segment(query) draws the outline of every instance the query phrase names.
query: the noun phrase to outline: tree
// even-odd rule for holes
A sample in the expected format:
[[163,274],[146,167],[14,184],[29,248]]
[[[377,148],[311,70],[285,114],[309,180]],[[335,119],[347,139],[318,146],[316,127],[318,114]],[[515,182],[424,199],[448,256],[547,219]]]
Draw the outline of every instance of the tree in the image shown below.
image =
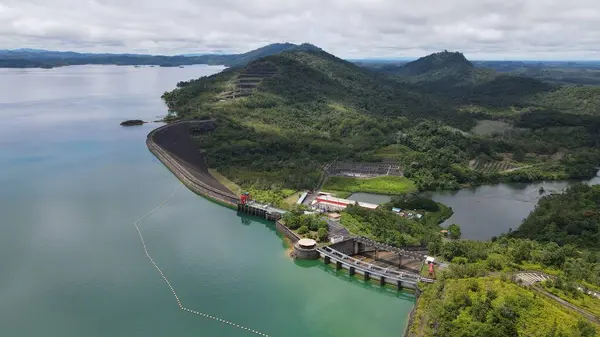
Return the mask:
[[513,153],[513,159],[518,162],[523,162],[525,159],[525,153],[520,148]]
[[427,247],[429,254],[434,256],[440,254],[442,250],[443,243],[442,239],[440,235],[434,235],[428,243]]
[[323,242],[327,240],[328,236],[328,231],[326,228],[320,227],[317,232],[317,236],[320,242]]
[[298,229],[298,233],[302,235],[303,234],[305,234],[309,232],[309,230],[307,226],[302,226]]
[[579,336],[584,337],[592,337],[596,336],[596,331],[593,325],[589,322],[583,319],[580,319],[577,324],[577,327],[579,331]]
[[461,229],[459,225],[457,224],[453,224],[448,227],[448,230],[450,238],[455,239],[460,239],[461,235]]

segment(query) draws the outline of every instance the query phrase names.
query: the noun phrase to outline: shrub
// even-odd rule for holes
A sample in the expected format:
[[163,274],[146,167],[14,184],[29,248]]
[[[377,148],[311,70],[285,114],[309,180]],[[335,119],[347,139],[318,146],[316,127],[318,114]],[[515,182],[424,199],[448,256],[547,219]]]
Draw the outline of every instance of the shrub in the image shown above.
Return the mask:
[[309,232],[309,230],[307,226],[301,226],[300,228],[299,226],[298,233],[301,234],[305,234]]
[[463,265],[467,264],[468,260],[467,258],[463,257],[454,257],[451,262],[456,264]]
[[317,232],[317,236],[320,242],[326,241],[328,236],[328,230],[325,228],[319,228]]
[[505,257],[499,254],[490,254],[487,259],[486,261],[487,265],[490,270],[498,271],[503,270],[506,264]]

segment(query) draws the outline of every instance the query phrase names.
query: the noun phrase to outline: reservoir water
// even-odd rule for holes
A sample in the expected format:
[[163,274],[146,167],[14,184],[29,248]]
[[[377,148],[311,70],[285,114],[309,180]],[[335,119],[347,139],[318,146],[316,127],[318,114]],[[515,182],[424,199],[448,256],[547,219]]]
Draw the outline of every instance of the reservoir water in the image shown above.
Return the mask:
[[[550,193],[560,192],[575,182],[567,181],[560,181],[556,182],[542,182],[526,184],[522,183],[502,184],[492,185],[454,191],[448,191],[428,192],[424,194],[436,201],[452,207],[454,214],[441,225],[446,226],[455,223],[461,225],[462,238],[481,240],[486,240],[507,232],[511,229],[516,229],[535,207],[541,197]],[[600,184],[600,176],[584,183],[593,184]],[[544,189],[544,193],[540,195],[540,187]]]
[[0,69],[0,336],[173,337],[182,336],[233,337],[254,336],[246,331],[179,310],[173,294],[146,256],[133,223],[162,202],[175,190],[175,196],[139,225],[150,253],[177,292],[185,307],[219,317],[275,337],[318,336],[363,336],[396,337],[401,335],[414,302],[412,294],[383,289],[338,273],[319,262],[296,263],[288,257],[287,247],[270,224],[239,216],[233,211],[210,202],[190,192],[145,148],[145,135],[159,124],[125,128],[118,125],[123,120],[137,117],[151,122],[167,112],[159,96],[178,82],[221,71],[221,67],[198,66],[181,68],[94,66],[79,66],[51,69]]

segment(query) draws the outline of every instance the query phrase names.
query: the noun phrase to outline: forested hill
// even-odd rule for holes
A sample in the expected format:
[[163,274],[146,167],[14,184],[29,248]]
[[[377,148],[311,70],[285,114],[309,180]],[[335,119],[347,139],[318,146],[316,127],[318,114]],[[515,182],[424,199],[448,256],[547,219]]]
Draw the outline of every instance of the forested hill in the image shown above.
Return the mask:
[[[200,106],[205,108],[213,103],[222,103],[223,98],[230,98],[235,92],[239,96],[248,96],[243,102],[248,108],[269,108],[278,105],[292,105],[309,109],[320,105],[335,106],[340,110],[347,110],[373,117],[410,117],[416,119],[439,119],[450,125],[467,129],[474,125],[470,117],[460,115],[453,109],[433,97],[414,90],[409,86],[386,78],[316,48],[304,48],[300,47],[286,52],[258,59],[243,67],[235,67],[224,72],[207,78],[178,84],[179,89],[165,95],[165,99],[170,108],[183,116],[192,115],[200,110]],[[201,95],[203,100],[191,100],[187,98]],[[312,119],[307,125],[313,125]]]
[[305,50],[318,48],[309,44],[296,45],[291,43],[275,43],[241,54],[213,54],[189,56],[185,55],[170,56],[131,54],[100,54],[50,51],[25,49],[13,50],[0,50],[0,68],[25,68],[42,67],[47,68],[72,65],[103,64],[126,65],[143,65],[176,66],[198,64],[203,64],[233,66],[243,65],[259,58],[280,53],[289,50]]
[[[217,131],[209,135],[198,135],[199,146],[207,150],[209,164],[240,184],[257,185],[263,187],[283,185],[296,188],[311,188],[316,185],[323,165],[337,158],[341,160],[373,160],[379,150],[401,141],[407,144],[406,150],[415,149],[410,161],[427,160],[420,166],[430,166],[466,161],[467,157],[454,141],[445,142],[443,138],[460,140],[463,149],[468,149],[472,141],[453,131],[442,129],[443,124],[468,129],[475,124],[468,115],[460,115],[451,107],[442,104],[433,97],[414,91],[408,86],[391,80],[320,50],[292,50],[257,60],[244,67],[235,67],[218,74],[178,84],[178,89],[162,95],[169,108],[183,118],[216,118],[218,123]],[[421,188],[428,188],[445,172],[417,167],[413,170],[415,177],[424,176]],[[458,181],[449,179],[443,184],[450,188],[458,186]],[[444,153],[431,153],[435,160],[424,154],[430,148]],[[477,152],[490,152],[489,147],[482,147]],[[412,129],[415,133],[414,138],[408,135]]]
[[386,71],[388,74],[402,76],[415,76],[420,79],[425,80],[434,80],[446,77],[452,77],[459,79],[462,77],[470,77],[474,72],[475,68],[472,63],[468,61],[462,53],[445,51],[437,53],[431,54],[400,66],[389,66]]
[[[501,123],[508,137],[480,133],[475,126],[479,119],[498,119],[483,109],[485,99],[479,106],[463,104],[461,92],[441,92],[433,85],[427,86],[407,81],[401,81],[356,65],[311,46],[261,58],[241,67],[233,67],[212,76],[178,83],[178,88],[162,95],[170,110],[177,113],[178,118],[215,118],[218,122],[217,132],[197,136],[200,148],[206,149],[208,164],[242,185],[283,186],[294,188],[310,188],[316,185],[323,165],[335,159],[362,161],[392,160],[400,162],[407,177],[411,178],[420,189],[449,189],[486,182],[546,180],[589,177],[595,174],[600,158],[597,148],[600,140],[593,116],[573,118],[572,114],[550,111],[538,113],[538,105],[512,107],[509,102],[521,99],[522,93],[503,77],[494,80],[489,90],[490,100],[512,114]],[[498,88],[514,91],[516,96],[504,95]],[[464,68],[473,68],[462,60]],[[519,132],[511,132],[517,125]]]
[[513,232],[512,236],[548,242],[555,242],[561,245],[568,244],[574,244],[580,247],[585,247],[593,249],[600,249],[600,186],[591,186],[579,184],[569,188],[565,193],[552,194],[541,199],[536,208],[524,221],[517,231]]
[[414,61],[400,65],[388,65],[376,68],[375,70],[397,81],[414,85],[419,91],[435,95],[450,101],[460,109],[486,117],[515,117],[515,111],[529,112],[538,111],[541,115],[558,113],[600,115],[600,87],[559,85],[524,75],[499,72],[493,69],[475,66],[464,57],[462,53],[446,51],[425,56]]

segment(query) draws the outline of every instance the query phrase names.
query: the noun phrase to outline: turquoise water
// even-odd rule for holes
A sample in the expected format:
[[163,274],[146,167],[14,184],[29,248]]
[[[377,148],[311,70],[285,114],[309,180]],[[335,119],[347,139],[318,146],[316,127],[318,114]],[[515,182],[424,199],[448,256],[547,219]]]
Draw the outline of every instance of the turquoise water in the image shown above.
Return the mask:
[[220,71],[221,67],[198,66],[182,68],[142,68],[107,66],[84,66],[39,70],[0,70],[0,215],[0,336],[215,336],[253,336],[248,332],[179,310],[173,294],[145,255],[133,223],[176,191],[173,198],[139,225],[150,253],[174,287],[185,307],[219,317],[273,336],[401,336],[414,300],[412,295],[384,289],[340,274],[319,262],[296,263],[288,257],[285,244],[270,224],[239,216],[234,212],[210,202],[188,191],[145,149],[145,136],[156,124],[125,128],[118,125],[124,119],[139,118],[152,122],[167,111],[159,98],[161,93],[174,87],[176,82]]

